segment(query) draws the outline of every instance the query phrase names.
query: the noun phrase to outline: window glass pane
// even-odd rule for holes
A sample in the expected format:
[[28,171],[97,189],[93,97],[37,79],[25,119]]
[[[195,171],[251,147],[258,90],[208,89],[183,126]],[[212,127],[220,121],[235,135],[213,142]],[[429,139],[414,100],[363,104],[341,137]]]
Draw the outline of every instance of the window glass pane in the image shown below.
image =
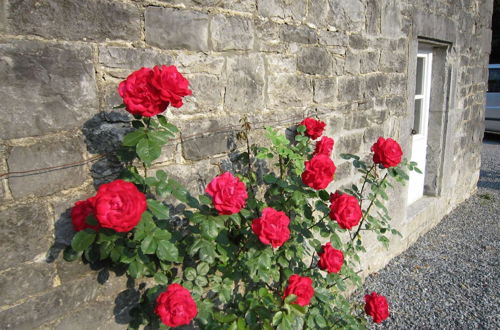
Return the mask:
[[416,99],[415,102],[415,108],[414,119],[413,130],[416,131],[412,133],[416,134],[420,134],[421,132],[421,124],[422,104],[422,99]]
[[418,95],[422,94],[423,86],[423,78],[424,62],[424,58],[420,57],[417,57],[416,79],[416,87],[415,94]]
[[489,69],[488,86],[488,92],[500,92],[500,69]]

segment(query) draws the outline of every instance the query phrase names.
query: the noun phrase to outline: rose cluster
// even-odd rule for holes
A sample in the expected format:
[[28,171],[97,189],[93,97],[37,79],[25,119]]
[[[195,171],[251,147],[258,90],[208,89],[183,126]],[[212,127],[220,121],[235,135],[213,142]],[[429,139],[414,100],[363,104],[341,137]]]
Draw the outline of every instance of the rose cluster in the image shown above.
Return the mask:
[[169,66],[163,65],[161,66],[156,66],[152,69],[144,67],[132,73],[123,81],[119,85],[118,91],[123,100],[127,111],[134,115],[139,115],[147,117],[151,117],[161,113],[166,109],[169,104],[177,108],[183,105],[182,97],[193,94],[189,87],[189,83],[187,79],[180,74],[175,66]]
[[[140,192],[134,184],[121,180],[115,180],[113,182],[101,185],[98,190],[96,195],[86,200],[76,202],[71,211],[72,222],[75,230],[78,231],[88,228],[98,231],[100,227],[113,229],[118,232],[127,232],[133,229],[140,221],[142,215],[147,208],[146,198],[144,194]],[[88,217],[94,217],[98,224],[88,224]]]

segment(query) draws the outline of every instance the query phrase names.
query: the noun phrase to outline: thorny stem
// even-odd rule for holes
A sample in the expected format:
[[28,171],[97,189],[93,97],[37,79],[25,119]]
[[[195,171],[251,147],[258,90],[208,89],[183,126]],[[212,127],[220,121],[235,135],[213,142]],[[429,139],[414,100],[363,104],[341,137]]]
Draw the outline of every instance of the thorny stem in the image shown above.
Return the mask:
[[[370,168],[366,174],[364,178],[364,181],[360,192],[361,198],[363,195],[364,189],[368,179],[368,176],[373,169],[374,169],[376,165],[374,163]],[[359,202],[362,203],[362,200]],[[362,206],[361,204],[360,206]]]

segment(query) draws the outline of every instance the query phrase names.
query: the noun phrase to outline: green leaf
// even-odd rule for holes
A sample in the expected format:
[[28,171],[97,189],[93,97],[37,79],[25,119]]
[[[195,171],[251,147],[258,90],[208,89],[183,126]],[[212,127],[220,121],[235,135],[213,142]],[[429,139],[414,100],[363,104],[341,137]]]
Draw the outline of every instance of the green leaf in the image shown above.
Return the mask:
[[423,174],[421,170],[417,167],[414,167],[413,170],[418,173],[421,174]]
[[99,224],[97,220],[93,215],[88,215],[90,216],[87,216],[85,220],[86,224],[90,225],[91,226],[97,226]]
[[330,195],[327,191],[323,190],[320,190],[318,193],[319,197],[324,201],[328,201],[330,197]]
[[144,271],[144,264],[136,259],[129,264],[128,271],[129,275],[134,278],[138,278],[138,277],[142,276],[142,275]]
[[114,106],[113,109],[119,109],[127,107],[124,105],[126,104],[121,103],[123,104],[117,105],[119,106]]
[[143,139],[146,135],[146,134],[143,128],[139,128],[139,129],[129,133],[123,138],[123,142],[122,142],[124,146],[136,146],[139,141]]
[[73,238],[71,243],[71,247],[77,252],[83,251],[93,243],[96,237],[96,233],[94,230],[87,228],[87,229],[77,232]]
[[176,246],[170,242],[166,240],[163,240],[158,242],[157,253],[158,258],[162,260],[174,262],[176,262],[178,258],[178,250]]
[[170,240],[172,236],[172,234],[168,231],[164,229],[156,229],[154,232],[154,238],[158,241],[166,240]]
[[202,276],[197,276],[199,277],[196,277],[195,281],[196,285],[198,285],[200,287],[205,287],[208,283],[208,281],[206,277]]
[[205,221],[201,222],[201,227],[200,225],[202,236],[208,239],[214,239],[218,237],[220,225],[214,219],[214,217],[208,217]]
[[161,147],[161,145],[165,145],[174,135],[168,131],[162,130],[154,130],[147,133],[149,139],[155,143],[159,144]]
[[177,127],[176,126],[172,124],[167,122],[168,123],[162,123],[162,125],[172,132],[175,133],[177,133],[179,131]]
[[144,138],[137,143],[136,148],[136,152],[140,159],[145,163],[149,165],[156,159],[161,155],[161,147],[158,143],[154,142],[150,139]]
[[285,299],[285,303],[287,304],[290,304],[296,300],[297,298],[298,297],[294,294],[292,294],[288,295]]
[[77,259],[81,256],[82,253],[80,252],[75,251],[71,246],[67,246],[64,250],[63,255],[64,260],[71,262]]
[[148,208],[153,214],[155,216],[159,219],[168,219],[170,214],[169,209],[167,206],[159,201],[151,199],[147,199]]
[[275,326],[277,326],[281,321],[283,317],[283,313],[282,311],[278,311],[273,317],[272,321],[272,325]]
[[315,321],[319,328],[323,328],[327,327],[327,325],[326,321],[323,316],[319,315],[321,314],[316,314],[314,317]]
[[352,159],[359,160],[360,158],[359,156],[347,153],[342,153],[344,154],[340,154],[340,157],[347,160]]
[[154,279],[158,284],[165,285],[169,283],[167,276],[162,273],[159,272],[154,275]]
[[275,174],[268,174],[263,177],[265,183],[269,184],[273,184],[274,183],[278,180],[277,179],[274,175]]
[[204,204],[210,205],[212,204],[212,200],[209,196],[205,195],[200,195],[199,197],[199,201]]
[[154,254],[157,248],[157,242],[154,238],[154,237],[150,235],[145,237],[141,244],[141,250],[146,254]]
[[199,264],[198,264],[196,268],[197,273],[200,275],[205,275],[209,272],[209,268],[210,268],[208,264],[203,262]]
[[306,129],[306,126],[304,125],[298,125],[297,128],[297,132],[300,133],[305,133]]
[[184,271],[184,276],[188,281],[192,281],[196,278],[197,274],[195,269],[191,267],[187,267]]

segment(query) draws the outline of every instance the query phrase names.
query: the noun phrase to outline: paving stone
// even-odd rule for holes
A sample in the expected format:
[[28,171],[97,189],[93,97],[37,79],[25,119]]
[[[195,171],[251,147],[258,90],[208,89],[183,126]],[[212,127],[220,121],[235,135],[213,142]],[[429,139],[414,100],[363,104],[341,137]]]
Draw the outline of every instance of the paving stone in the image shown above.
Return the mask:
[[182,49],[204,51],[208,51],[208,30],[209,20],[207,14],[195,11],[179,10],[171,8],[148,7],[145,12],[145,26],[146,42],[154,46],[165,49]]
[[44,1],[32,0],[9,0],[8,13],[8,21],[11,33],[20,34],[32,34],[48,38],[75,40],[90,40],[103,41],[107,39],[138,40],[140,36],[140,11],[137,6],[117,1],[103,0],[88,0],[84,1],[74,0],[48,0]]
[[3,82],[0,87],[0,97],[3,101],[0,110],[3,115],[3,119],[0,124],[0,139],[8,139],[41,135],[65,129],[72,129],[80,126],[98,110],[94,69],[92,62],[91,48],[87,46],[54,44],[30,40],[11,40],[0,42],[0,80]]

